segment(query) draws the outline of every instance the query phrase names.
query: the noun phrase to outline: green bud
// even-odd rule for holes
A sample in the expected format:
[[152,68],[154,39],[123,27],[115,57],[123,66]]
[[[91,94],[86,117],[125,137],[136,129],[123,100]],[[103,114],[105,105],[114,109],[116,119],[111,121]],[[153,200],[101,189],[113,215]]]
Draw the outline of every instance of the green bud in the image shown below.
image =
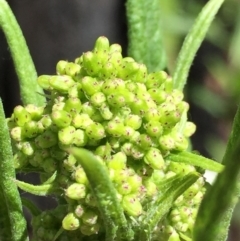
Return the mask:
[[104,36],[100,36],[96,41],[94,47],[94,52],[100,52],[98,51],[107,52],[109,51],[109,42],[108,38],[107,38]]
[[153,137],[159,137],[161,134],[162,136],[163,130],[162,124],[158,121],[154,120],[151,120],[145,124],[144,127],[146,130],[147,134],[148,134]]
[[75,130],[74,135],[73,142],[71,142],[77,146],[81,147],[86,145],[88,141],[88,137],[86,133],[84,133],[86,132],[80,129],[76,129],[78,130]]
[[25,108],[19,105],[15,107],[13,111],[14,116],[14,120],[18,126],[22,127],[25,123],[31,120],[31,115],[27,112]]
[[75,171],[73,175],[74,180],[78,183],[83,184],[87,184],[88,182],[88,180],[86,174],[84,170],[80,165]]
[[67,63],[65,67],[66,76],[67,75],[68,75],[72,77],[74,80],[76,76],[80,73],[81,67],[79,64],[73,63]]
[[75,135],[75,127],[71,126],[68,126],[64,128],[60,130],[59,130],[58,134],[58,138],[61,143],[65,145],[69,145],[72,144],[75,136],[74,133]]
[[158,71],[160,72],[155,72],[148,74],[146,82],[146,85],[147,89],[157,88],[161,86],[161,84],[165,81],[167,77],[167,73],[163,71]]
[[93,122],[89,116],[88,114],[77,114],[77,115],[73,117],[72,123],[75,128],[77,128],[86,129],[87,127],[93,123]]
[[31,141],[26,141],[22,143],[22,147],[21,150],[23,153],[24,154],[27,156],[31,156],[33,155],[36,148],[35,143]]
[[164,160],[161,153],[159,149],[151,147],[147,152],[144,157],[144,162],[154,169],[158,169],[160,170],[164,168],[165,164]]
[[72,97],[71,99],[71,97],[65,101],[65,104],[63,109],[67,112],[73,116],[80,112],[82,108],[82,106],[81,102],[79,98],[74,98]]
[[124,124],[120,121],[122,120],[115,119],[110,121],[109,121],[106,127],[106,130],[109,134],[114,136],[115,137],[119,137],[123,135],[124,131]]
[[36,121],[28,121],[30,122],[26,122],[22,128],[22,134],[24,137],[31,138],[35,137],[39,133],[38,126]]
[[72,120],[72,119],[71,115],[67,112],[63,110],[56,110],[51,113],[51,118],[54,124],[56,124],[59,128],[63,128],[69,126]]
[[106,136],[104,128],[100,123],[94,122],[90,124],[86,129],[86,134],[88,135],[89,139],[97,140],[101,140],[102,139]]
[[61,60],[57,63],[56,67],[56,71],[58,75],[65,75],[66,73],[66,65],[69,63],[67,61]]
[[30,114],[31,118],[31,119],[36,121],[40,120],[42,116],[44,111],[44,107],[43,106],[41,107],[36,106],[33,104],[29,104],[25,106],[25,110]]
[[116,77],[117,76],[117,72],[115,67],[112,63],[108,62],[106,63],[105,63],[101,70],[100,74],[102,75],[99,75],[103,77],[101,78],[107,79],[111,79]]
[[35,142],[38,147],[43,148],[48,148],[53,146],[57,144],[58,143],[58,139],[56,133],[52,132],[51,130],[47,129],[47,130],[37,137],[36,136]]
[[117,44],[114,44],[110,45],[109,51],[110,55],[111,53],[116,52],[122,53],[122,49],[121,45]]
[[148,90],[148,92],[151,96],[152,98],[158,105],[163,103],[166,100],[167,94],[165,91],[158,88],[152,88]]
[[106,100],[106,99],[105,95],[101,92],[97,92],[91,96],[90,101],[92,105],[96,107],[100,107]]
[[170,135],[164,135],[160,137],[159,140],[159,144],[161,149],[165,151],[173,150],[175,147],[175,143],[174,138]]
[[22,133],[22,128],[18,126],[13,128],[12,127],[11,133],[10,131],[11,137],[12,139],[16,141],[21,141],[23,140]]
[[57,75],[55,76],[51,76],[49,80],[49,83],[52,88],[60,92],[61,93],[68,93],[69,88],[71,88],[75,83],[75,82],[71,77],[66,75],[62,75],[62,76]]
[[121,79],[117,78],[113,79],[111,79],[105,80],[105,81],[102,85],[102,92],[106,95],[110,95],[117,92],[126,91],[125,88],[125,81]]
[[125,181],[124,181],[120,183],[119,183],[116,188],[117,188],[118,193],[120,193],[122,195],[126,195],[131,193],[132,189],[131,190],[131,185],[129,185],[129,183]]
[[140,116],[132,114],[128,116],[127,116],[124,121],[124,124],[127,126],[131,127],[135,130],[139,129],[140,128],[142,124],[142,120]]
[[174,139],[175,145],[174,149],[178,151],[183,151],[187,149],[188,147],[188,139],[187,141],[186,137],[182,136],[184,135],[178,132],[174,132],[170,134],[172,135]]
[[148,110],[148,106],[145,100],[139,99],[140,98],[135,98],[133,102],[131,104],[130,102],[130,107],[133,113],[133,114],[141,116],[145,116],[144,115]]
[[189,137],[193,135],[195,133],[196,129],[196,125],[194,123],[187,121],[189,122],[186,122],[183,132],[183,133],[185,137]]
[[107,164],[108,164],[108,167],[113,169],[120,170],[125,168],[126,167],[127,157],[125,153],[123,152],[119,152],[117,153],[112,156],[111,157]]
[[112,119],[113,115],[113,114],[110,109],[108,105],[105,103],[104,103],[100,106],[99,111],[101,115],[104,120],[108,120]]
[[102,157],[103,159],[107,159],[110,158],[112,149],[111,148],[111,147],[108,142],[106,145],[102,145],[96,148],[95,152],[93,153],[97,156],[98,156]]
[[107,96],[107,100],[110,106],[111,105],[113,107],[118,108],[122,107],[126,105],[126,101],[123,95],[116,93],[117,94],[112,94]]
[[139,69],[139,64],[134,61],[134,62],[123,61],[125,60],[123,59],[122,63],[119,67],[118,65],[118,77],[126,80],[129,79],[133,79],[131,78]]
[[79,218],[82,217],[83,213],[84,215],[85,209],[83,206],[84,205],[79,204],[75,207],[74,212],[75,216]]
[[140,147],[145,150],[147,150],[154,145],[154,141],[153,140],[149,135],[145,134],[141,134],[138,139],[137,143],[139,146]]
[[110,53],[108,61],[109,62],[118,70],[119,70],[119,67],[122,62],[122,56],[121,52],[117,51],[113,51],[115,52]]
[[146,65],[142,64],[138,64],[138,69],[136,73],[132,76],[131,80],[135,82],[144,83],[146,82],[147,73],[147,69]]
[[143,210],[142,211],[142,206],[140,202],[136,196],[131,194],[129,195],[124,196],[122,200],[122,204],[123,208],[128,215],[135,217],[141,215]]
[[71,199],[75,200],[79,200],[83,199],[86,195],[86,186],[84,184],[74,183],[72,184],[66,189],[65,194],[65,195]]
[[82,84],[82,88],[86,94],[90,96],[97,92],[99,92],[101,88],[101,83],[96,80],[96,79],[89,76],[86,76],[82,79],[81,84]]
[[75,213],[68,213],[64,218],[62,222],[62,225],[63,229],[71,231],[69,230],[75,230],[79,228],[80,226],[80,220],[73,214]]
[[89,52],[85,52],[82,56],[83,56],[83,61],[82,65],[83,65],[88,75],[93,76],[97,76],[100,70],[102,65],[101,64],[99,60],[96,55],[97,54],[90,51],[87,51]]
[[39,86],[46,90],[52,90],[52,88],[49,82],[51,77],[51,75],[42,75],[37,78],[37,83],[38,81]]
[[127,176],[127,180],[126,182],[130,185],[132,193],[133,192],[137,192],[139,188],[140,188],[142,184],[142,180],[141,176],[140,176],[136,174],[133,175],[128,177]]

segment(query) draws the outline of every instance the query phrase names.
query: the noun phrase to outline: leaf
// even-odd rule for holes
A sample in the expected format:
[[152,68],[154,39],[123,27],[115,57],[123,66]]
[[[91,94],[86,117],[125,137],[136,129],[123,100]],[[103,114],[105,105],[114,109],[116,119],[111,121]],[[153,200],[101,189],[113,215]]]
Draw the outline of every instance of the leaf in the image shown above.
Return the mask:
[[45,97],[43,96],[43,92],[37,82],[37,74],[25,40],[23,36],[22,32],[8,4],[5,0],[0,0],[0,25],[6,37],[11,53],[15,67],[17,75],[19,79],[21,96],[24,105],[31,104],[35,104],[39,106],[44,105],[45,101]]
[[239,178],[240,170],[240,125],[240,108],[239,106],[233,122],[233,125],[229,140],[228,141],[227,148],[223,158],[223,164],[225,164],[225,168],[223,172],[219,174],[215,182],[211,188],[207,191],[203,200],[200,206],[198,215],[195,224],[194,229],[194,233],[195,241],[210,241],[214,240],[221,241],[227,241],[228,232],[233,210],[238,200],[238,197],[240,193],[240,182]]
[[203,169],[212,171],[220,173],[224,168],[224,167],[222,164],[212,160],[204,157],[200,155],[185,151],[182,151],[182,152],[171,154],[166,157],[169,160],[176,162],[180,162],[203,168]]
[[194,57],[204,39],[209,28],[217,12],[221,6],[224,0],[210,0],[203,8],[195,21],[194,25],[185,39],[179,54],[178,57],[175,70],[173,76],[174,87],[178,89],[183,90],[184,86],[186,83],[190,68],[193,62]]
[[11,143],[8,127],[6,121],[2,104],[0,99],[0,168],[1,166],[0,175],[0,198],[1,202],[0,213],[1,224],[0,228],[4,228],[4,233],[8,234],[5,236],[1,236],[1,241],[9,240],[14,241],[24,241],[28,240],[26,222],[24,218],[20,196],[17,188],[12,181],[15,177],[15,173]]
[[21,189],[29,193],[39,196],[44,196],[56,193],[57,189],[58,190],[60,189],[56,187],[52,184],[53,183],[49,184],[35,185],[23,182],[24,181],[17,180],[15,179],[14,181],[20,189]]
[[128,30],[129,42],[129,47],[128,52],[129,56],[133,57],[137,62],[143,63],[148,67],[149,72],[158,71],[164,69],[166,65],[166,60],[164,48],[162,42],[162,35],[160,26],[161,20],[161,14],[160,5],[158,0],[127,0],[126,6],[129,32]]
[[149,206],[146,214],[143,218],[143,224],[141,225],[141,229],[139,237],[141,241],[149,240],[149,238],[151,234],[156,226],[162,219],[165,216],[172,206],[174,201],[195,182],[196,182],[199,177],[199,173],[192,173],[185,176],[179,176],[173,177],[169,183],[165,186],[165,189],[160,189],[163,191],[158,194],[158,196],[155,201],[151,202],[150,206]]
[[84,149],[72,147],[68,149],[68,152],[72,154],[82,166],[86,174],[92,189],[92,192],[98,202],[98,206],[104,220],[106,233],[106,240],[111,241],[116,239],[125,240],[133,240],[133,232],[129,226],[126,219],[124,215],[123,209],[117,197],[117,193],[111,181],[107,170],[105,166],[90,152]]

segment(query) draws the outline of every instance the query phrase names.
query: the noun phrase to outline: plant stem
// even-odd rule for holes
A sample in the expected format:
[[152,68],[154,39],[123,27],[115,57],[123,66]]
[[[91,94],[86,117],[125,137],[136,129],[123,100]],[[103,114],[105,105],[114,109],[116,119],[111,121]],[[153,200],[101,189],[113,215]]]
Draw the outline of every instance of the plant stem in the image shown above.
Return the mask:
[[210,0],[204,7],[197,18],[194,25],[188,34],[183,44],[178,57],[175,70],[173,74],[174,87],[178,89],[183,90],[186,83],[190,68],[193,62],[193,60],[201,44],[204,39],[207,32],[217,12],[221,6],[224,0]]
[[160,25],[161,20],[161,16],[160,5],[158,0],[128,0],[126,5],[128,22],[129,32],[128,30],[129,41],[129,45],[128,54],[132,57],[138,62],[144,63],[147,67],[150,72],[162,70],[166,65],[166,61],[165,54],[162,42],[162,35]]
[[[13,181],[15,174],[11,144],[8,128],[5,118],[4,112],[1,100],[0,101],[0,165],[1,169],[0,174],[0,180],[1,204],[1,209],[2,206],[6,207],[4,220],[6,232],[9,236],[1,237],[1,241],[23,241],[28,240],[26,222],[23,215],[22,209],[22,205],[19,193],[16,185]],[[0,214],[2,214],[1,210]]]
[[218,178],[214,184],[207,192],[203,201],[202,202],[196,222],[194,231],[195,241],[210,241],[214,240],[221,241],[227,240],[228,230],[230,223],[233,210],[238,200],[238,197],[240,193],[240,182],[239,178],[240,170],[240,125],[240,108],[239,106],[237,112],[235,116],[232,129],[225,154],[223,158],[223,164],[225,164],[225,168],[223,172],[219,174]]
[[23,36],[22,32],[8,4],[5,0],[0,0],[0,27],[2,28],[9,46],[15,67],[18,78],[19,78],[20,86],[21,97],[24,105],[29,104],[35,104],[39,106],[43,105],[45,103],[45,99],[43,95],[43,91],[37,83],[37,74],[25,40]]

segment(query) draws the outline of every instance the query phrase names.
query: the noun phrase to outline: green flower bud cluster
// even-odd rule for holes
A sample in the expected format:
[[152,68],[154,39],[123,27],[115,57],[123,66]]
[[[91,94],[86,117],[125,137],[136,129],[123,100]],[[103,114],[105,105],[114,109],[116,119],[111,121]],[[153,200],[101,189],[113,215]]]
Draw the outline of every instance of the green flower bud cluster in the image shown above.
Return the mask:
[[[130,57],[124,58],[121,53],[121,47],[117,44],[110,45],[108,39],[104,37],[99,37],[96,42],[93,50],[85,53],[73,62],[61,61],[57,63],[57,75],[43,75],[38,78],[39,85],[49,93],[47,104],[43,107],[37,107],[33,105],[17,106],[8,122],[15,153],[14,157],[15,167],[18,171],[32,170],[41,172],[41,179],[43,183],[57,171],[57,176],[52,182],[60,190],[54,194],[62,196],[67,207],[62,217],[52,222],[63,227],[66,232],[77,232],[86,237],[103,232],[103,224],[86,175],[83,169],[72,155],[67,155],[66,148],[73,146],[83,147],[93,152],[96,157],[108,168],[109,175],[118,193],[118,197],[127,216],[141,219],[141,215],[147,211],[147,202],[156,196],[159,191],[159,183],[179,173],[185,174],[196,171],[193,166],[166,161],[167,155],[173,151],[185,151],[188,147],[188,139],[195,131],[195,125],[191,122],[187,122],[184,127],[180,123],[181,117],[186,114],[189,108],[188,104],[183,100],[183,93],[173,88],[172,78],[163,71],[148,73],[145,65],[137,63]],[[177,237],[178,232],[188,233],[193,223],[186,218],[187,213],[194,213],[191,220],[193,220],[202,194],[202,186],[196,183],[197,187],[192,187],[184,193],[167,216],[166,227],[170,226],[174,229]],[[44,239],[41,235],[45,229],[44,225],[38,222],[43,219],[44,213],[34,221],[34,226],[39,227],[34,234],[38,240],[52,240],[52,231],[49,231],[49,238]],[[47,215],[52,215],[51,211],[46,211]],[[193,204],[185,205],[192,200]]]

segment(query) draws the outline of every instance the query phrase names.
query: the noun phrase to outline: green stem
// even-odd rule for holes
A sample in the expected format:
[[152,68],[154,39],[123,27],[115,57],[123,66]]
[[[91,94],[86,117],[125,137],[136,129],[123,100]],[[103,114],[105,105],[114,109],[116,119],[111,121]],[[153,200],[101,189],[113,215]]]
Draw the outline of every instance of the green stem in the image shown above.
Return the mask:
[[1,199],[1,206],[6,207],[5,214],[6,215],[5,220],[9,219],[6,226],[8,236],[4,237],[5,236],[1,237],[1,240],[21,241],[28,240],[27,233],[26,222],[23,215],[22,209],[22,205],[19,193],[16,184],[12,181],[15,177],[15,174],[11,144],[8,128],[5,118],[2,102],[0,100],[0,164],[1,168],[0,175],[0,190],[2,198]]
[[162,42],[162,35],[160,25],[161,20],[161,16],[160,5],[158,0],[128,0],[126,6],[128,22],[128,26],[129,30],[128,32],[129,40],[129,45],[128,54],[132,57],[138,62],[144,63],[147,67],[150,72],[162,70],[166,65],[166,61],[165,54]]
[[239,178],[240,170],[240,125],[240,107],[239,107],[235,116],[232,129],[225,154],[223,158],[223,164],[225,164],[225,168],[223,172],[219,174],[219,175],[213,186],[209,189],[204,198],[200,207],[198,216],[196,222],[194,233],[195,241],[213,241],[211,240],[225,241],[227,238],[228,230],[230,223],[233,210],[238,200],[238,197],[240,193],[240,182]]
[[193,62],[193,60],[210,26],[217,12],[221,6],[224,0],[210,0],[204,7],[197,18],[194,25],[187,36],[184,42],[180,52],[177,59],[176,68],[173,75],[174,87],[178,89],[183,90],[184,86],[186,83],[190,68]]
[[94,195],[98,203],[99,210],[102,214],[105,223],[106,233],[106,241],[119,240],[133,240],[133,233],[131,229],[128,224],[124,214],[123,209],[117,197],[117,193],[111,181],[107,170],[105,166],[99,161],[95,157],[92,153],[84,149],[80,148],[75,148],[73,147],[68,150],[76,158],[83,168],[87,176]]
[[23,36],[22,32],[8,4],[5,0],[0,0],[0,25],[6,37],[11,53],[15,67],[20,83],[20,87],[21,97],[24,105],[29,104],[35,104],[39,106],[44,105],[45,101],[45,97],[42,95],[43,91],[37,83],[37,74],[25,40]]

